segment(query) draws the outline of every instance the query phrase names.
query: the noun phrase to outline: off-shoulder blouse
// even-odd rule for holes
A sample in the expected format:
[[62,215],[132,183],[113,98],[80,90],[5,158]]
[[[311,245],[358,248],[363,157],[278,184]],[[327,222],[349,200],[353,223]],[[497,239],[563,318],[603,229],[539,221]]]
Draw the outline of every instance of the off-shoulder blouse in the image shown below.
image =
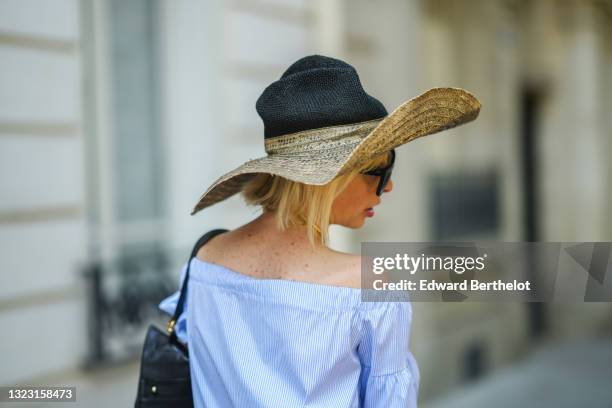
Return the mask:
[[[192,387],[196,407],[224,408],[231,407],[386,407],[416,407],[419,382],[419,369],[409,347],[409,337],[412,320],[412,307],[409,301],[363,301],[360,289],[278,279],[258,279],[194,257],[191,261],[190,278],[185,308],[176,325],[177,338],[188,346]],[[178,290],[160,303],[159,308],[170,315],[174,312],[179,295]],[[181,275],[181,283],[187,268],[185,263]]]

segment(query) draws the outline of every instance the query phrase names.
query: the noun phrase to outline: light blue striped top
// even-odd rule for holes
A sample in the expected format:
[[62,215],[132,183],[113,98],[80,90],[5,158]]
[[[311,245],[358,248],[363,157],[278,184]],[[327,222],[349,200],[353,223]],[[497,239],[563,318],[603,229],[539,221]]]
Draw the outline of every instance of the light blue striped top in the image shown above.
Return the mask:
[[[408,347],[408,340],[412,318],[412,308],[410,302],[362,302],[360,289],[277,279],[257,279],[193,257],[190,272],[190,281],[184,310],[176,325],[178,339],[189,346],[192,387],[196,407],[220,408],[237,407],[386,407],[416,407],[420,374],[416,362]],[[179,295],[178,291],[160,303],[159,308],[170,315],[174,312]],[[181,272],[181,283],[186,269],[186,264]]]

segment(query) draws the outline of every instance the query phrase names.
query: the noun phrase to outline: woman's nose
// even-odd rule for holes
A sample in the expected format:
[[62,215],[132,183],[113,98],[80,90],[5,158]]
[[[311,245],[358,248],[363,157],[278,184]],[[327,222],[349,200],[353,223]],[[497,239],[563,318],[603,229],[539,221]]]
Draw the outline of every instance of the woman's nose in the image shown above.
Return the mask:
[[390,178],[387,183],[384,189],[383,188],[383,192],[387,193],[392,191],[393,187],[393,183],[391,178]]

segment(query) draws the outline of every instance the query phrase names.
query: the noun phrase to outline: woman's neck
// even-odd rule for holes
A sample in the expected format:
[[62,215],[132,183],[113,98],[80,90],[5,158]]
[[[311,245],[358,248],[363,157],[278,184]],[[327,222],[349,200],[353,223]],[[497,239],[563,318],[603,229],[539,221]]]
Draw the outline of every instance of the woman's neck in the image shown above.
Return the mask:
[[[251,233],[255,233],[263,239],[269,239],[273,240],[277,239],[281,239],[285,242],[291,243],[295,245],[310,245],[307,234],[308,230],[306,225],[298,225],[292,226],[282,231],[278,227],[276,219],[276,213],[271,211],[264,211],[261,215],[243,226],[244,232]],[[323,249],[327,248],[320,243],[316,246],[320,249]]]

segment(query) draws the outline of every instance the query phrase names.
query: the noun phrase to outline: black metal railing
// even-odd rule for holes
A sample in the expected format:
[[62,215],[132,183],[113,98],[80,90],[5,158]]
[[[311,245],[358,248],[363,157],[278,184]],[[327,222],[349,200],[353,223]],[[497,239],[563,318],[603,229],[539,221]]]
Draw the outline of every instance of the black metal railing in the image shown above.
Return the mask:
[[166,319],[158,308],[159,301],[177,290],[177,280],[170,275],[168,257],[158,250],[127,253],[111,261],[90,263],[84,270],[88,307],[89,351],[86,366],[94,366],[137,358],[141,352],[146,328],[152,323],[164,324]]

